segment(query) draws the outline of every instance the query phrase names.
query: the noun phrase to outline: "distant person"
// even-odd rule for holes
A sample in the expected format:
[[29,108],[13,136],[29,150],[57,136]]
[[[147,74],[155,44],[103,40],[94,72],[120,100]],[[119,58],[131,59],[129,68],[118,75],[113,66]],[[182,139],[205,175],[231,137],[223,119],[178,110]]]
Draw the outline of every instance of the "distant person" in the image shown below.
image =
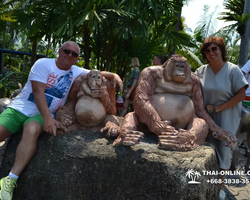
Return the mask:
[[125,100],[122,113],[121,114],[122,118],[123,117],[127,114],[128,107],[130,103],[131,102],[133,101],[135,94],[135,90],[139,77],[140,72],[139,67],[139,59],[136,57],[135,57],[131,59],[131,65],[133,69],[133,71],[131,75],[128,83],[127,92],[125,98]]
[[120,96],[118,96],[116,102],[117,115],[120,116],[121,116],[123,109],[124,101],[122,97]]
[[[250,60],[248,60],[248,61],[241,69],[249,85],[250,81]],[[245,94],[246,95],[244,100],[243,101],[243,105],[248,107],[249,105],[250,107],[250,87],[248,87]]]
[[154,55],[153,64],[154,65],[162,65],[164,62],[164,58],[160,55],[156,55],[155,57]]

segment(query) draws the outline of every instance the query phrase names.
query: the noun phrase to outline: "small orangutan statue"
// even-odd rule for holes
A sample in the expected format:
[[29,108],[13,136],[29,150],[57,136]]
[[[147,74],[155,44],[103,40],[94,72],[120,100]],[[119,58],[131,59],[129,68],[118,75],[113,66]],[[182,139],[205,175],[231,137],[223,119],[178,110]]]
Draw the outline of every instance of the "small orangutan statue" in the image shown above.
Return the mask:
[[137,144],[141,141],[144,135],[138,128],[141,127],[141,123],[145,124],[150,131],[158,135],[159,142],[157,147],[162,148],[184,151],[191,150],[204,143],[208,133],[210,132],[216,138],[227,141],[229,146],[236,141],[233,135],[217,126],[205,109],[204,106],[200,82],[197,76],[193,73],[186,59],[180,55],[174,55],[161,66],[153,66],[145,68],[141,73],[138,81],[135,98],[133,102],[134,112],[128,113],[124,119],[119,136],[115,141],[113,145],[117,145],[121,144],[129,146]]
[[117,136],[120,129],[118,120],[115,116],[116,112],[116,106],[115,89],[110,81],[102,76],[101,72],[97,70],[91,70],[89,73],[83,76],[79,76],[74,82],[69,95],[68,103],[60,108],[56,114],[56,119],[62,124],[62,128],[58,128],[57,132],[62,134],[71,132],[75,130],[86,130],[106,132],[106,136]]

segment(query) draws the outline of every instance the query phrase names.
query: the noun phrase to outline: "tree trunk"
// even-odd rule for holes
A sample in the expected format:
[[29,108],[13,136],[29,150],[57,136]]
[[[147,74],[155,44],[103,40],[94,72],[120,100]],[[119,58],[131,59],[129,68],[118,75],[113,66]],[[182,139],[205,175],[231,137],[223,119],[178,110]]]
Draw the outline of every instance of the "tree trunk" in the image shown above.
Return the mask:
[[[241,38],[240,50],[239,61],[239,66],[241,67],[247,62],[248,58],[249,49],[250,39],[250,18],[249,18],[246,23],[246,26],[245,31]],[[244,15],[249,14],[250,14],[250,0],[245,0],[244,11]]]
[[88,27],[87,26],[87,22],[85,22],[84,25],[84,50],[85,66],[85,68],[89,69],[89,65],[90,53],[90,31]]
[[31,66],[33,66],[33,64],[34,64],[36,60],[36,56],[37,44],[37,39],[34,39],[32,42],[32,53],[31,62]]
[[49,54],[49,52],[51,41],[51,34],[48,38],[48,43],[46,53],[47,58]]
[[[177,0],[178,4],[180,5],[176,11],[175,13],[174,11],[174,15],[177,17],[178,21],[175,25],[175,30],[173,31],[178,32],[180,31],[181,23],[182,23],[181,21],[181,17],[183,4],[183,0]],[[171,49],[170,55],[171,55],[176,53],[176,49],[174,48],[175,49]]]
[[[22,68],[21,66],[21,71],[25,72],[27,69],[27,63],[28,57],[26,56],[24,56],[23,61]],[[25,52],[29,52],[29,39],[26,35],[25,49]]]
[[113,43],[111,39],[110,39],[108,43],[107,42],[106,57],[106,61],[105,66],[106,64],[105,68],[107,71],[111,71],[110,68],[110,63],[112,59],[112,55]]

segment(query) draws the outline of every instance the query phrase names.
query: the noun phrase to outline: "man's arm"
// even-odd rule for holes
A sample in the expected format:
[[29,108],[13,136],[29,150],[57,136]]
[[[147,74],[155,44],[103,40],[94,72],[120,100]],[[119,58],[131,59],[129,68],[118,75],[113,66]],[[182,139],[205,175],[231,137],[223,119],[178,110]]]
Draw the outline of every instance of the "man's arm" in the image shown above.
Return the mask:
[[73,83],[68,96],[68,104],[70,105],[66,105],[72,107],[72,110],[77,102],[77,95],[80,89],[81,84],[83,76],[78,76]]
[[101,72],[104,77],[109,79],[113,81],[113,87],[117,86],[116,85],[117,83],[120,89],[120,92],[124,91],[123,90],[123,83],[119,75],[117,75],[117,74],[105,71],[101,71]]
[[59,125],[57,121],[52,117],[47,104],[45,93],[46,84],[36,81],[31,81],[33,94],[34,94],[34,98],[36,103],[36,105],[42,116],[44,121],[44,130],[49,133],[55,135],[56,135],[56,127],[60,126]]
[[78,97],[78,93],[79,93],[82,81],[82,79],[86,76],[81,76],[81,75],[77,77],[73,83],[69,93],[66,105],[60,107],[56,113],[56,118],[62,125],[63,126],[58,128],[60,128],[65,132],[67,132],[67,127],[75,122],[75,106],[77,102]]
[[250,60],[248,60],[248,62],[241,68],[241,72],[242,71],[244,75],[250,72]]

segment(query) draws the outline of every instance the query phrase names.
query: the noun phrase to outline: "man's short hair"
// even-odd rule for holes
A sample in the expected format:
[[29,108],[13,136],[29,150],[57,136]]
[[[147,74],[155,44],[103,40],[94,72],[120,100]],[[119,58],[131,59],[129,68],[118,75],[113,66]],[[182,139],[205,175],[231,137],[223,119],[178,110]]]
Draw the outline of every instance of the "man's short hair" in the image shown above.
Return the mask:
[[158,54],[158,55],[155,56],[157,57],[161,60],[160,61],[162,65],[164,63],[164,59],[163,56],[162,56]]

